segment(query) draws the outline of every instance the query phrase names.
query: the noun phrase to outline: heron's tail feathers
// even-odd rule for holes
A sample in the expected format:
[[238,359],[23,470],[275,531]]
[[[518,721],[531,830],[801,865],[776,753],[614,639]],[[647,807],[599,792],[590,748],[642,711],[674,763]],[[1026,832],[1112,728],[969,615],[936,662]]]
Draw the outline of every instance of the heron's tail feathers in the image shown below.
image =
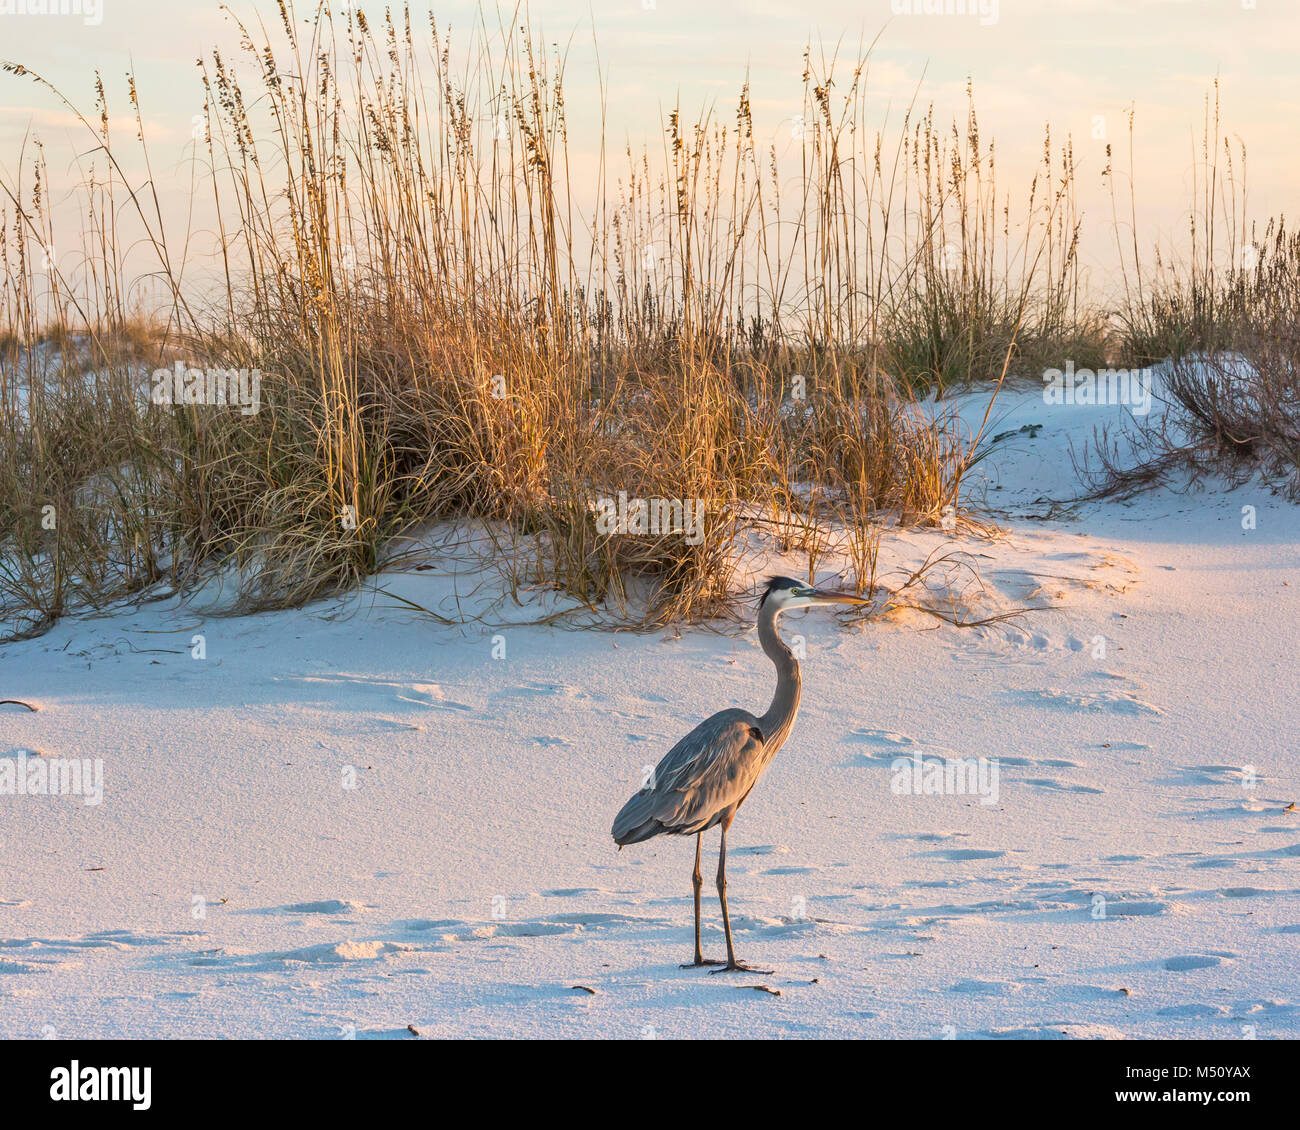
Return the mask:
[[660,834],[665,830],[662,824],[655,820],[650,820],[624,833],[614,832],[614,838],[619,847],[641,842]]
[[620,847],[645,840],[664,832],[664,825],[653,815],[659,799],[653,790],[640,791],[629,799],[615,818],[611,831],[614,840]]

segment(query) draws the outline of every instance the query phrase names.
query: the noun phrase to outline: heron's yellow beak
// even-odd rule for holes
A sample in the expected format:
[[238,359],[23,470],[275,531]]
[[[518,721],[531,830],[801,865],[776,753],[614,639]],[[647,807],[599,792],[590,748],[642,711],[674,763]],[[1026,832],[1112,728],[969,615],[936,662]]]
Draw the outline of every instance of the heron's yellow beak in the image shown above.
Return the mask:
[[811,589],[807,595],[816,603],[837,603],[853,605],[867,605],[871,603],[870,599],[859,595],[831,590]]

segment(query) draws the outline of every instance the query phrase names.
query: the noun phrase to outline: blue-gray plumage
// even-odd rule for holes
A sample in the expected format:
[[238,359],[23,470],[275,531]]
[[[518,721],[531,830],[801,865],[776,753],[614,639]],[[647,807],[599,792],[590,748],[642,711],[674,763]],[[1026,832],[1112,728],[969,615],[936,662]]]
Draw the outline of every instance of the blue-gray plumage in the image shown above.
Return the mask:
[[[740,709],[728,709],[711,716],[674,745],[657,766],[650,781],[624,805],[615,819],[611,834],[620,847],[663,834],[697,836],[693,878],[695,914],[695,957],[690,966],[719,965],[721,971],[750,969],[735,959],[727,905],[725,871],[726,834],[741,804],[790,733],[799,707],[801,684],[799,663],[775,630],[778,615],[793,608],[835,603],[866,604],[866,598],[818,589],[785,577],[771,578],[760,604],[757,628],[761,646],[777,669],[777,687],[769,710],[759,717]],[[727,944],[727,963],[703,959],[700,944],[701,834],[718,824],[722,827],[717,882]]]

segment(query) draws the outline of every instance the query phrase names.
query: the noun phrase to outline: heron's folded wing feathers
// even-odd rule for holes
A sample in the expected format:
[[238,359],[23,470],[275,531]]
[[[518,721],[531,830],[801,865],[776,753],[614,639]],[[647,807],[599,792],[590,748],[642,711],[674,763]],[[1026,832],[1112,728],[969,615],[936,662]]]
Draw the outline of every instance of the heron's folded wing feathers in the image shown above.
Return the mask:
[[714,816],[742,799],[752,786],[761,770],[762,735],[748,716],[729,716],[725,713],[705,721],[674,747],[657,768],[653,791],[658,797],[653,816],[667,829],[691,831],[707,824]]

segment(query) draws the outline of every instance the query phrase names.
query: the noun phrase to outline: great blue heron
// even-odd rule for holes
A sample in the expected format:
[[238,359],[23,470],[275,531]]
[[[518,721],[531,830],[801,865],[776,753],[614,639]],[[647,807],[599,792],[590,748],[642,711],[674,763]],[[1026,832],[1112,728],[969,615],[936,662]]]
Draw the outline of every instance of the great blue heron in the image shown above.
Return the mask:
[[[726,709],[707,719],[674,745],[657,766],[651,780],[622,807],[612,826],[613,839],[621,846],[643,841],[660,834],[697,836],[694,871],[695,959],[681,968],[716,965],[721,967],[711,972],[742,971],[765,973],[736,961],[729,918],[725,873],[727,832],[741,804],[790,733],[800,702],[801,680],[799,662],[777,633],[776,618],[793,608],[829,604],[868,604],[868,599],[846,593],[822,590],[786,577],[771,577],[760,603],[757,628],[760,644],[777,669],[777,687],[769,709],[760,717],[741,709]],[[700,942],[701,834],[716,825],[722,827],[717,882],[727,946],[727,963],[703,958]]]

